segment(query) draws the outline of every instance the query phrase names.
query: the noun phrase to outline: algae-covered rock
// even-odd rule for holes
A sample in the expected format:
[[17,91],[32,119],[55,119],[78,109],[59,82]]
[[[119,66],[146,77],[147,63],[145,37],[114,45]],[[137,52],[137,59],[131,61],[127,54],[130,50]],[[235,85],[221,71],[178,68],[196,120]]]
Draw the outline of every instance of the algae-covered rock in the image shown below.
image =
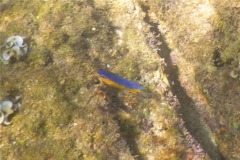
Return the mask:
[[[225,0],[217,1],[188,1],[183,0],[179,1],[157,1],[148,3],[149,9],[149,16],[151,20],[159,24],[159,29],[161,33],[166,39],[172,51],[170,55],[172,62],[178,66],[178,76],[182,86],[190,98],[194,101],[194,105],[188,105],[196,109],[203,121],[208,127],[208,133],[203,136],[195,134],[195,138],[199,136],[198,141],[207,152],[211,159],[231,159],[235,160],[239,159],[239,147],[237,147],[240,143],[238,134],[239,130],[237,122],[239,110],[239,100],[238,96],[239,88],[239,81],[238,77],[239,67],[239,9],[240,3],[235,0],[230,2]],[[182,101],[182,110],[181,114],[185,117],[189,117],[189,111]],[[203,139],[209,136],[215,149],[209,149],[210,145]],[[191,123],[189,123],[188,129],[191,130]],[[178,94],[180,91],[179,89],[174,93]],[[197,132],[193,130],[192,135]],[[184,118],[186,123],[188,118]]]
[[[234,94],[229,88],[231,83],[236,89],[238,81],[229,77],[229,73],[235,67],[228,65],[227,60],[233,56],[226,54],[234,51],[235,61],[239,61],[237,54],[237,40],[225,50],[218,43],[219,37],[215,37],[216,29],[223,29],[221,33],[228,34],[224,29],[231,25],[220,16],[221,6],[214,3],[198,1],[190,2],[182,1],[154,1],[150,2],[130,0],[123,1],[119,0],[114,1],[100,0],[62,1],[64,0],[26,1],[8,1],[0,2],[1,15],[0,40],[2,45],[10,35],[20,35],[25,38],[29,47],[27,56],[20,61],[6,65],[0,64],[1,71],[0,80],[0,100],[7,95],[13,96],[16,90],[22,97],[22,106],[11,119],[13,123],[8,126],[1,126],[0,133],[0,158],[8,160],[49,159],[62,159],[111,160],[116,159],[127,160],[136,159],[143,160],[148,159],[165,160],[198,159],[207,160],[225,156],[237,160],[237,147],[234,148],[234,154],[230,155],[230,142],[236,141],[237,146],[239,125],[237,120],[238,114]],[[97,75],[99,69],[107,70],[122,76],[127,79],[138,83],[146,89],[139,94],[132,94],[127,91],[116,89],[99,82]],[[219,68],[211,64],[214,61],[221,62],[225,68]],[[214,60],[213,53],[218,49],[221,54]],[[230,99],[224,100],[222,93]]]

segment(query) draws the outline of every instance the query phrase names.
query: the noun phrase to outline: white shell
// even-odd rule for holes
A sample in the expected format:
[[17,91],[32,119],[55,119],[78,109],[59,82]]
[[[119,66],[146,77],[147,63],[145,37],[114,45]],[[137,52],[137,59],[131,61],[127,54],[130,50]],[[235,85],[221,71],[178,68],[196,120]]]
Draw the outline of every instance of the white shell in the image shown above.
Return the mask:
[[11,123],[8,119],[8,115],[5,115],[3,123],[5,125],[10,125]]
[[233,70],[230,72],[230,76],[233,78],[237,78],[238,76],[238,72],[237,74],[235,70]]
[[7,61],[11,58],[11,56],[8,52],[4,52],[2,56],[3,61],[4,60],[8,60]]
[[2,59],[6,61],[10,60],[10,58],[15,54],[9,50],[5,50],[2,55]]
[[6,125],[10,125],[12,123],[10,121],[6,120],[4,120],[3,124]]
[[8,38],[7,37],[6,43],[11,43],[11,42],[17,46],[21,47],[23,44],[23,38],[25,37],[17,36],[12,36]]
[[0,111],[1,111],[8,115],[13,113],[14,112],[12,108],[13,107],[13,103],[10,101],[3,101],[1,105],[0,106]]
[[22,54],[22,53],[19,46],[15,46],[11,48],[16,54],[17,56],[21,56]]

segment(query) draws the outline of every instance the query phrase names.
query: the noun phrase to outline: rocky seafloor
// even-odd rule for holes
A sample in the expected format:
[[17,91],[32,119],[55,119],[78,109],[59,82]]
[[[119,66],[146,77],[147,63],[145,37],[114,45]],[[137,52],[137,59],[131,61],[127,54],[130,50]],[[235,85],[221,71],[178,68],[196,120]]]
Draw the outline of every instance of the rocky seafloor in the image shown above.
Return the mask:
[[[240,32],[240,3],[236,0],[207,1],[199,0],[192,1],[184,0],[177,1],[169,0],[154,1],[136,0],[64,0],[20,1],[2,0],[0,4],[0,54],[1,58],[0,67],[0,104],[11,104],[10,100],[20,104],[8,117],[9,124],[0,126],[0,160],[49,160],[62,159],[77,160],[81,159],[92,160],[229,160],[239,160],[240,112],[239,104],[240,48],[239,38]],[[116,89],[99,81],[97,74],[98,69],[110,71],[144,86],[144,92],[136,95],[125,90]],[[12,36],[22,36],[28,47],[27,52],[23,57],[16,56],[10,57],[9,62],[4,61],[7,39]],[[0,105],[1,117],[8,115]]]

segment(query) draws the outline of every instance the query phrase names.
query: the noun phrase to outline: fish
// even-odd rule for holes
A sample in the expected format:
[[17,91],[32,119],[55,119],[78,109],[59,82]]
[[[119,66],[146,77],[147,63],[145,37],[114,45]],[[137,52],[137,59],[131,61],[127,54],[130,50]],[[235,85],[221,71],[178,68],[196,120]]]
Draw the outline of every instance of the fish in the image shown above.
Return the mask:
[[145,88],[140,85],[132,81],[130,81],[126,79],[111,72],[106,71],[102,70],[98,70],[97,72],[100,80],[108,85],[109,85],[116,88],[120,89],[124,89],[132,93],[136,93],[135,94],[142,92],[141,91]]

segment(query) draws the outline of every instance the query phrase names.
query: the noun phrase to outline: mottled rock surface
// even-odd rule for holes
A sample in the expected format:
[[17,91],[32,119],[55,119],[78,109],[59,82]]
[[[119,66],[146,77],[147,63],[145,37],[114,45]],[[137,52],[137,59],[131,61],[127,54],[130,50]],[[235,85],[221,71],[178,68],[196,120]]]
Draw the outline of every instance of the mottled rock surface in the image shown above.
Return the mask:
[[[7,160],[45,160],[65,159],[74,160],[118,160],[193,160],[225,159],[234,160],[239,159],[239,107],[239,80],[230,78],[229,74],[239,60],[239,5],[237,1],[231,4],[224,0],[222,4],[198,0],[191,2],[185,0],[177,1],[152,1],[118,0],[114,1],[104,0],[72,0],[14,1],[6,0],[0,2],[0,45],[8,36],[19,35],[24,36],[29,48],[28,55],[19,61],[13,61],[6,65],[0,63],[0,99],[5,99],[12,96],[21,95],[21,108],[11,116],[11,126],[0,126],[0,159]],[[99,69],[108,70],[140,84],[145,87],[146,92],[136,95],[123,90],[116,89],[99,82],[96,74]]]

